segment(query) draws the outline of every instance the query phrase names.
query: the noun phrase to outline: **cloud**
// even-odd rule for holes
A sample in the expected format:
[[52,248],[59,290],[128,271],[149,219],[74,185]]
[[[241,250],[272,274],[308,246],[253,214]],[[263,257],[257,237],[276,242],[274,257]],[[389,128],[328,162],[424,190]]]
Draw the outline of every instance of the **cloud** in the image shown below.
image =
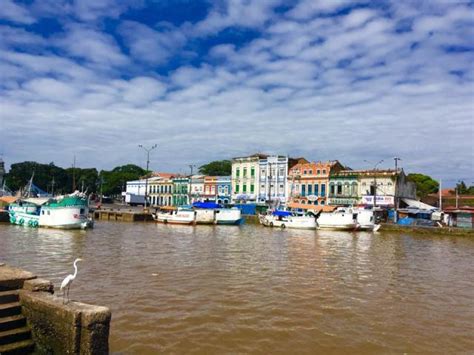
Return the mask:
[[185,35],[177,28],[169,24],[162,23],[154,29],[140,23],[132,21],[124,21],[121,25],[119,31],[126,42],[131,54],[135,60],[152,64],[162,64],[167,62],[176,51],[183,47],[186,41]]
[[8,20],[16,23],[23,24],[31,24],[35,22],[35,18],[30,14],[28,10],[21,6],[15,3],[11,0],[2,0],[1,6],[0,17],[2,19]]

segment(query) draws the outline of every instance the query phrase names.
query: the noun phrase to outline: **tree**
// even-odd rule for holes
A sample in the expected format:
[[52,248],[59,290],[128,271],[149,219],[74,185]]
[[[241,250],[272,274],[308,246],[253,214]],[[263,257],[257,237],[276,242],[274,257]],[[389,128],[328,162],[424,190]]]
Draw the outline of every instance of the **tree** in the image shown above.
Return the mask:
[[214,161],[199,167],[199,173],[210,176],[224,176],[231,175],[231,161],[227,160],[222,160],[220,161]]
[[82,188],[89,193],[93,193],[97,192],[98,172],[96,168],[71,168],[66,169],[68,176],[68,185],[72,192],[73,182],[75,182],[75,190],[82,190]]
[[474,186],[469,186],[468,188],[464,181],[460,181],[460,182],[456,184],[456,188],[458,192],[459,195],[473,195],[474,193]]
[[132,164],[116,167],[111,171],[102,170],[99,175],[99,180],[102,179],[102,193],[105,195],[119,195],[124,188],[127,181],[136,180],[145,175],[146,171],[140,167]]
[[429,176],[423,174],[417,173],[408,174],[407,179],[415,183],[417,191],[417,198],[423,198],[429,194],[438,192],[439,187],[439,183],[433,179]]

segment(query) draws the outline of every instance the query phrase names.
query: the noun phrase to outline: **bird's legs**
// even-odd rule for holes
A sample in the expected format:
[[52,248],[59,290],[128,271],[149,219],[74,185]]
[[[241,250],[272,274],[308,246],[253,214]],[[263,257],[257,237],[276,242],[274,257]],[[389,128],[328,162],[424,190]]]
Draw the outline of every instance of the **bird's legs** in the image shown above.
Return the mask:
[[69,295],[70,285],[72,284],[69,284],[67,288],[67,303],[69,303]]

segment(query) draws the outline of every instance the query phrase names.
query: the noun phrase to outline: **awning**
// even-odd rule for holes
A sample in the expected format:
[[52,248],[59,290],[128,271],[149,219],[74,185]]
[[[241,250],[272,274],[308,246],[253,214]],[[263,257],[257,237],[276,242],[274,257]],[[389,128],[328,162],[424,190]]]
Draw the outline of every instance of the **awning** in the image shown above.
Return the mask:
[[415,200],[406,198],[402,198],[402,200],[408,207],[423,210],[437,210],[437,208],[433,206],[427,204],[420,201]]
[[38,205],[42,205],[51,200],[51,198],[47,197],[49,198],[27,198],[22,200],[22,201],[27,202]]

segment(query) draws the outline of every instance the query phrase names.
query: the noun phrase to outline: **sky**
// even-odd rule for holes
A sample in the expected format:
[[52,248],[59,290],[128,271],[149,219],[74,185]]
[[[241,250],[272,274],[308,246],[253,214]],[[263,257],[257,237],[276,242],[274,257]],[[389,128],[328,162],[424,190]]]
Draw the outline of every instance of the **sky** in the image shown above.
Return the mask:
[[76,156],[76,166],[108,169],[128,163],[146,166],[146,152],[137,146],[159,146],[150,153],[150,168],[156,171],[189,172],[189,164],[201,165],[209,161],[248,155],[257,152],[303,157],[312,161],[337,160],[352,168],[370,168],[383,159],[379,167],[393,168],[395,155],[407,173],[421,172],[453,185],[459,178],[474,185],[474,2],[468,1],[432,0],[325,1],[235,0],[120,0],[34,0],[24,1],[0,0],[0,155],[7,164],[29,160],[69,167]]

